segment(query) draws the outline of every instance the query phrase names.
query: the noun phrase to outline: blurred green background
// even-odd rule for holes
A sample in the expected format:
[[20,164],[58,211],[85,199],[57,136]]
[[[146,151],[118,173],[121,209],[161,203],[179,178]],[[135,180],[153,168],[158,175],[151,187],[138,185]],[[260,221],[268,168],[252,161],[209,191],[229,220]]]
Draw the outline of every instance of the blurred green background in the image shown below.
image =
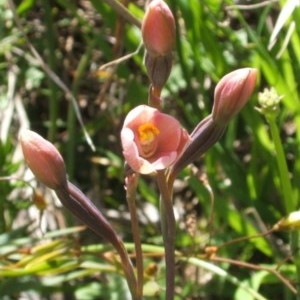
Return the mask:
[[[100,70],[102,65],[135,51],[141,42],[140,28],[127,22],[103,1],[33,0],[13,1],[0,0],[0,233],[0,299],[131,299],[111,248],[80,226],[77,220],[62,208],[51,192],[36,182],[24,164],[18,141],[18,132],[26,127],[34,130],[55,144],[65,158],[69,178],[85,192],[107,216],[131,250],[132,240],[124,189],[123,161],[119,135],[125,115],[132,108],[147,101],[149,83],[143,62],[143,49],[129,59]],[[267,121],[257,110],[257,94],[265,88],[274,87],[279,95],[283,96],[276,120],[289,172],[287,176],[292,186],[291,202],[295,211],[299,206],[300,166],[300,107],[299,103],[300,47],[300,9],[298,0],[274,1],[168,0],[176,19],[177,37],[175,60],[171,75],[163,92],[164,111],[176,117],[189,132],[211,111],[214,89],[219,79],[230,71],[244,67],[252,67],[260,70],[256,91],[244,109],[230,124],[223,138],[192,166],[185,169],[175,183],[175,205],[178,227],[175,247],[181,254],[176,267],[176,299],[294,299],[298,283],[297,267],[298,244],[291,241],[289,232],[272,233],[266,236],[221,246],[235,239],[265,232],[288,213],[277,163],[277,154]],[[164,283],[163,251],[158,216],[158,195],[156,186],[151,178],[145,177],[140,180],[138,202],[146,270],[145,299],[163,299]],[[144,13],[144,1],[120,0],[137,19],[141,20]],[[95,147],[94,151],[85,136],[72,100],[76,99],[76,104],[85,128]],[[215,262],[204,252],[207,245],[220,247]]]

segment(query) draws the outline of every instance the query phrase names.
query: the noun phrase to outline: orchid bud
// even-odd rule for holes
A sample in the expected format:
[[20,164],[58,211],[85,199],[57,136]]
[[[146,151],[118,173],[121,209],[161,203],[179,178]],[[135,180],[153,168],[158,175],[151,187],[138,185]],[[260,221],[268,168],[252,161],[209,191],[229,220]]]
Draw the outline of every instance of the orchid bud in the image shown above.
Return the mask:
[[64,160],[58,151],[53,144],[46,140],[35,132],[28,130],[24,130],[20,135],[20,140],[24,157],[26,162],[33,173],[41,182],[51,189],[57,190],[58,189],[66,186],[67,181],[66,176]]
[[148,6],[144,17],[142,23],[142,35],[144,44],[147,51],[151,56],[163,56],[171,54],[174,48],[175,42],[175,22],[174,17],[169,7],[164,1],[160,0],[152,0]]
[[257,76],[257,70],[252,68],[243,68],[234,71],[226,75],[220,80],[215,89],[214,98],[214,104],[212,110],[212,117],[216,123],[226,125],[245,105],[249,99],[255,87]]

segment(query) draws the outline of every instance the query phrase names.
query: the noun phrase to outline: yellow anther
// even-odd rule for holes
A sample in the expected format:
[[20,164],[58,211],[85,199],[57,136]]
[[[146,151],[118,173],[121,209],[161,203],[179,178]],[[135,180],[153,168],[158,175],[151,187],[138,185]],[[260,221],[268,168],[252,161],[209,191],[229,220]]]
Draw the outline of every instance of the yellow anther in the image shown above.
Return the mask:
[[146,144],[150,143],[154,140],[156,136],[158,136],[160,132],[158,128],[154,125],[151,123],[145,123],[141,125],[140,125],[138,129],[140,141],[142,144]]

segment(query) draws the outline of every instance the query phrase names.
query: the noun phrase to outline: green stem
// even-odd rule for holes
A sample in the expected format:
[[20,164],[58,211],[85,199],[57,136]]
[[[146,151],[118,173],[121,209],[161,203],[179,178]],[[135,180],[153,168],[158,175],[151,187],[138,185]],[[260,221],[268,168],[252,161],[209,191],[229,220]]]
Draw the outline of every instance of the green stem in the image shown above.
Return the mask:
[[296,279],[297,285],[296,283],[297,291],[297,300],[300,300],[300,254],[299,250],[300,246],[300,239],[299,232],[297,231],[293,231],[291,232],[290,241],[291,249],[293,254],[294,262],[294,263],[296,267],[296,275],[297,281]]
[[272,115],[267,117],[267,120],[270,126],[271,133],[275,147],[277,164],[278,166],[280,179],[281,183],[284,202],[284,206],[287,214],[295,210],[295,204],[293,200],[293,193],[290,178],[288,169],[285,156],[279,131],[276,121],[275,117],[276,116]]
[[[269,115],[265,115],[270,126],[271,133],[275,147],[277,164],[278,166],[280,179],[282,187],[282,191],[286,215],[297,209],[295,202],[293,198],[293,192],[286,160],[278,127],[276,121],[276,117],[273,113]],[[300,245],[300,239],[299,232],[295,231],[291,231],[290,243],[292,252],[294,256],[294,261],[296,268],[296,273],[298,285],[297,292],[297,299],[300,300],[300,255],[299,251]]]
[[130,12],[126,7],[119,2],[115,0],[102,0],[106,3],[121,16],[128,22],[133,24],[139,28],[141,27],[141,21],[139,20],[133,15]]
[[[45,17],[46,29],[46,33],[44,41],[46,45],[45,49],[48,49],[48,54],[47,61],[49,66],[51,70],[56,71],[56,58],[55,51],[56,47],[54,27],[53,23],[52,14],[52,10],[48,0],[44,0],[42,3],[44,7]],[[48,139],[51,141],[55,140],[57,130],[58,108],[58,101],[59,103],[58,95],[58,91],[56,85],[50,78],[48,82],[50,90],[50,94],[49,115],[50,123],[48,131]]]
[[175,224],[175,220],[173,207],[172,196],[172,190],[168,187],[167,178],[164,171],[158,171],[157,176],[157,180],[160,192],[160,202],[161,224],[163,237],[165,250],[166,276],[166,300],[174,300],[175,273],[175,230],[176,232]]
[[[68,171],[68,175],[71,181],[72,179],[73,181],[75,170],[75,155],[77,131],[75,127],[76,119],[75,115],[75,111],[71,102],[70,101],[68,106],[67,125],[67,130],[68,134],[67,149],[66,162],[66,166]],[[77,95],[74,94],[75,98]]]
[[[194,89],[192,86],[192,80],[187,61],[184,56],[185,51],[184,49],[183,40],[181,37],[180,27],[181,29],[180,22],[179,23],[180,18],[179,17],[175,17],[176,31],[176,54],[177,54],[181,69],[182,69],[183,77],[186,81],[187,86],[188,85],[187,89],[193,93],[194,93]],[[173,12],[180,11],[176,0],[171,0],[170,2],[172,9]]]

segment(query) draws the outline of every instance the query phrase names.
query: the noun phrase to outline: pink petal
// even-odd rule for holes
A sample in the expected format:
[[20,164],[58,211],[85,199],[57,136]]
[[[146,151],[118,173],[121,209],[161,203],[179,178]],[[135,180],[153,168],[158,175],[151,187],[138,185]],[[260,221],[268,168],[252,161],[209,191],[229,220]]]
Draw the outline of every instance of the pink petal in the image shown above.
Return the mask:
[[143,123],[148,122],[149,122],[157,110],[154,108],[144,105],[139,105],[130,111],[125,118],[123,127],[136,127]]
[[168,155],[158,157],[158,159],[151,163],[156,170],[160,170],[165,169],[171,165],[175,160],[177,157],[177,152],[175,151],[171,152],[169,152]]
[[[131,168],[136,172],[144,174],[154,173],[155,171],[167,168],[174,163],[185,147],[189,139],[187,132],[181,128],[180,123],[173,117],[163,113],[156,109],[145,105],[140,105],[129,112],[124,121],[124,125],[121,134],[121,138],[124,157]],[[138,131],[141,125],[146,123],[151,123],[160,131],[156,138],[157,147],[149,157],[145,158],[141,151]]]
[[159,141],[159,144],[158,151],[164,152],[173,151],[177,148],[180,142],[181,134],[181,129],[180,125],[178,121],[172,117],[165,114],[159,114],[161,115],[156,115],[154,120],[154,124],[160,131],[160,133],[158,137]]
[[139,156],[138,150],[137,146],[134,141],[134,135],[133,131],[128,128],[123,128],[121,132],[121,139],[123,151],[123,154],[126,160],[129,165],[135,172],[143,174],[150,174],[155,172],[155,168],[153,167],[151,163]]

